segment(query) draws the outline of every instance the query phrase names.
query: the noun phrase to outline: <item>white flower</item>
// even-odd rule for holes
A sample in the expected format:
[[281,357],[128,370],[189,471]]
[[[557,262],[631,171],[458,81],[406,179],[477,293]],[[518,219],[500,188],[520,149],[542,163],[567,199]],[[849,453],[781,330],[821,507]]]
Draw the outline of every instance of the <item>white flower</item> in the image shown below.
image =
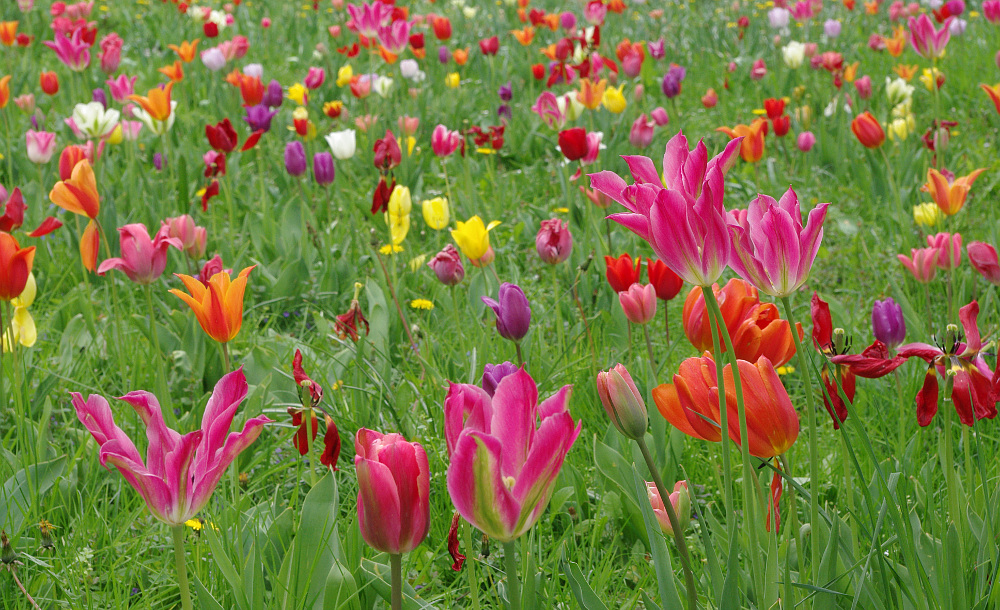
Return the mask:
[[116,110],[106,110],[100,102],[93,101],[85,104],[76,104],[72,114],[72,119],[79,130],[89,137],[94,138],[101,138],[114,130],[120,119],[120,113]]
[[154,134],[161,136],[167,133],[173,126],[176,115],[175,109],[176,109],[178,102],[174,100],[171,103],[171,111],[169,116],[166,121],[162,121],[152,118],[142,107],[133,109],[133,117],[145,124]]
[[780,7],[775,7],[768,12],[768,17],[771,28],[780,29],[787,28],[789,23],[790,13],[788,9]]
[[394,82],[391,78],[379,75],[375,79],[373,85],[373,89],[380,97],[385,97],[389,94]]
[[214,47],[201,52],[201,59],[206,68],[214,72],[219,70],[226,66],[226,58],[222,51],[216,47]]
[[911,102],[914,87],[910,85],[903,79],[898,77],[894,80],[890,77],[886,77],[886,95],[890,105],[894,106],[899,104]]
[[263,79],[263,66],[258,63],[251,63],[246,65],[243,69],[243,73],[247,76],[252,78],[256,77],[257,78]]
[[465,6],[462,10],[464,16],[468,19],[474,19],[477,13],[478,9],[474,7]]
[[224,28],[228,25],[227,15],[224,11],[220,10],[214,10],[209,13],[208,21],[216,24],[220,30]]
[[333,132],[327,135],[325,138],[334,156],[339,160],[344,160],[352,158],[356,152],[356,132],[351,128],[346,130]]
[[805,56],[805,46],[803,43],[796,41],[792,41],[782,48],[783,59],[786,66],[792,69],[796,69],[803,64]]

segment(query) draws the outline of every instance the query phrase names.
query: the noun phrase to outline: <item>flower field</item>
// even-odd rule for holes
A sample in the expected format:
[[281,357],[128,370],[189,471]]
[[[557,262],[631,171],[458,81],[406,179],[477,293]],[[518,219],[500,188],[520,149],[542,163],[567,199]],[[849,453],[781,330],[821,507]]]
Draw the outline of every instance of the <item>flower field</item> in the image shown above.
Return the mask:
[[1000,122],[1000,1],[452,0],[300,1],[4,0],[0,13],[0,592],[4,608],[303,609],[537,608],[986,610],[1000,607],[1000,433],[998,205]]

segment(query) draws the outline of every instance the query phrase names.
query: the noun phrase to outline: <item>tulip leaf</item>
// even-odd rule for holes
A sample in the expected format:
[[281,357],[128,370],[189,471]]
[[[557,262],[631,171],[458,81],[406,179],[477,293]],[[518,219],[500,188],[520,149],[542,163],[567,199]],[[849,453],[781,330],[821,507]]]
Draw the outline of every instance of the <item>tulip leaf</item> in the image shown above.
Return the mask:
[[594,447],[594,463],[599,471],[621,490],[622,505],[623,511],[627,516],[629,525],[634,529],[637,535],[644,530],[644,526],[639,506],[634,500],[630,482],[631,477],[630,466],[631,462],[627,460],[612,448],[598,441],[595,436]]
[[950,598],[952,602],[951,606],[956,610],[968,608],[969,604],[966,597],[966,574],[970,573],[965,568],[962,560],[963,556],[958,528],[953,523],[949,526],[946,537],[944,557],[949,558],[945,561],[950,592],[945,598]]
[[223,610],[223,607],[214,598],[202,583],[196,574],[192,573],[192,581],[195,594],[195,599],[197,607],[206,610]]
[[361,610],[357,584],[351,572],[340,562],[335,559],[326,578],[325,591],[323,603],[323,610],[339,610],[343,609],[356,610]]
[[0,528],[14,537],[19,533],[24,523],[27,513],[32,512],[33,508],[31,498],[38,500],[52,487],[65,468],[67,456],[63,456],[53,460],[32,465],[19,471],[8,479],[0,490]]
[[643,516],[649,541],[650,550],[657,578],[662,610],[683,610],[683,605],[677,591],[670,555],[662,532],[652,507],[648,500],[648,494],[645,482],[633,465],[632,470],[634,482],[634,498],[639,505]]
[[572,592],[580,607],[586,610],[607,610],[607,607],[593,590],[585,578],[577,563],[561,560],[561,568],[566,577]]
[[285,556],[278,581],[280,587],[284,590],[282,608],[288,609],[311,608],[315,610],[323,610],[323,598],[329,573],[336,559],[338,542],[336,538],[337,491],[336,480],[328,474],[314,486],[304,500],[301,508],[299,525],[291,547]]
[[645,610],[660,610],[659,605],[654,602],[644,590],[640,591],[642,597]]

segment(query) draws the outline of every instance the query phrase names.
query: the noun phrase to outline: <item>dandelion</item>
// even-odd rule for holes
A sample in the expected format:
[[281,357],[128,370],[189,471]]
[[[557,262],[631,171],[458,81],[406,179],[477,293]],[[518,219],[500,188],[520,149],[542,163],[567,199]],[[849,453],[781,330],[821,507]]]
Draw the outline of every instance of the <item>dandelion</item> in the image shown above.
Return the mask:
[[410,307],[414,309],[431,310],[435,307],[432,301],[425,299],[415,299],[410,302]]

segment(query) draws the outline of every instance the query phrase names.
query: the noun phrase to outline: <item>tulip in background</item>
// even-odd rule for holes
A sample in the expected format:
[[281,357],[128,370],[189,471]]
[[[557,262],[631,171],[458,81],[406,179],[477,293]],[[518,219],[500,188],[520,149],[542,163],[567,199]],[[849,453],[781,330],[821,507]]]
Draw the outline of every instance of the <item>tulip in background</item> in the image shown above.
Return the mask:
[[458,250],[452,244],[446,244],[444,248],[431,259],[427,264],[433,271],[440,282],[447,286],[453,286],[461,283],[465,276],[465,273]]
[[530,328],[531,314],[530,305],[523,291],[519,286],[504,282],[499,288],[497,300],[484,296],[481,301],[491,308],[496,316],[496,328],[501,337],[513,341],[516,347],[519,364],[523,365],[520,343]]
[[981,242],[969,242],[966,248],[970,262],[974,269],[985,279],[993,285],[1000,285],[1000,261],[998,257],[997,251],[992,245]]
[[230,273],[223,271],[215,274],[207,279],[207,284],[187,275],[177,274],[190,294],[173,288],[169,292],[180,298],[191,308],[204,332],[221,345],[226,371],[230,369],[229,355],[227,344],[235,338],[240,330],[243,318],[243,299],[248,276],[255,266],[243,268],[235,280],[231,280]]
[[472,217],[467,221],[457,221],[455,229],[451,230],[451,235],[463,254],[469,258],[474,264],[485,256],[490,249],[489,231],[502,223],[495,220],[486,225],[480,217],[477,215]]
[[901,345],[906,336],[906,326],[901,306],[890,297],[882,301],[875,300],[872,311],[871,318],[874,337],[893,350]]
[[852,131],[861,144],[868,148],[872,149],[880,147],[883,143],[885,139],[885,134],[882,127],[874,116],[870,112],[866,111],[853,119],[851,125]]
[[635,282],[627,291],[618,292],[620,304],[627,319],[633,324],[644,325],[650,322],[656,314],[657,299],[655,290],[652,284],[642,285]]
[[606,271],[606,277],[609,284],[616,293],[620,293],[626,291],[634,284],[639,282],[642,274],[641,257],[634,259],[626,252],[617,258],[613,258],[609,256],[605,256]]
[[179,239],[169,236],[170,228],[165,223],[151,240],[145,225],[138,223],[123,226],[119,229],[121,246],[121,257],[105,259],[97,269],[98,275],[103,275],[108,271],[114,269],[122,270],[132,282],[141,285],[148,285],[158,279],[164,271],[167,263],[167,252],[170,246],[183,250],[184,243]]
[[934,201],[945,215],[952,216],[962,209],[972,185],[978,176],[983,172],[985,168],[978,169],[965,176],[956,178],[950,174],[946,176],[931,166],[927,172],[927,183],[924,185]]
[[566,260],[571,255],[573,244],[573,239],[569,229],[568,222],[557,219],[550,219],[542,221],[535,241],[537,254],[547,264],[557,264]]

